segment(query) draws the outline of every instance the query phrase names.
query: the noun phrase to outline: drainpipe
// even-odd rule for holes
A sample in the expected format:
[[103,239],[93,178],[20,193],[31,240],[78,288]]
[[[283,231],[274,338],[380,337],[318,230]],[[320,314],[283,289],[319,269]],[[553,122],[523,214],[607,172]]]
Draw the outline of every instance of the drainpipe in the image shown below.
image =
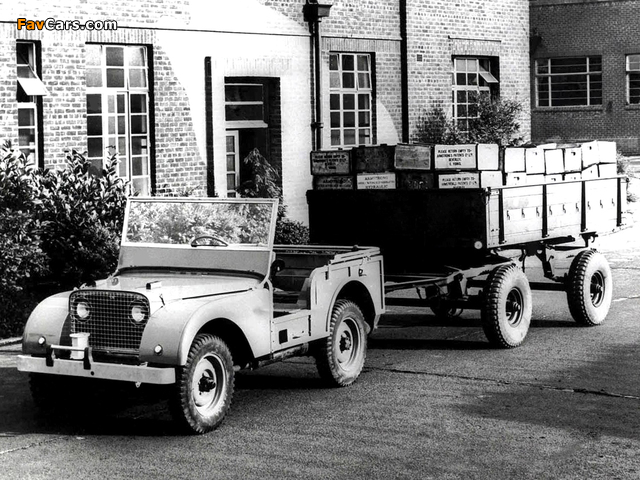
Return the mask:
[[318,4],[316,0],[308,0],[303,9],[304,18],[309,24],[309,28],[313,38],[315,90],[314,94],[315,106],[314,121],[311,126],[315,133],[315,150],[322,150],[323,125],[322,121],[323,117],[322,110],[322,74],[321,39],[320,24],[322,19],[329,16],[331,5],[323,4]]

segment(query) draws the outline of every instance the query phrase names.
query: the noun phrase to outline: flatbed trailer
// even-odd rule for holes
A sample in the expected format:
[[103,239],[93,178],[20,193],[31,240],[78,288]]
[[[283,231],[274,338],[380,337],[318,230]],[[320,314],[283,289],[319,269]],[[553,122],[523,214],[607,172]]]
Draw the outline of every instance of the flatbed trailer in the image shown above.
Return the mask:
[[[591,247],[599,232],[611,231],[621,226],[626,202],[627,178],[613,177],[495,188],[411,190],[327,190],[306,192],[309,208],[311,242],[315,244],[372,245],[379,246],[384,258],[386,304],[391,305],[425,306],[441,317],[457,316],[463,309],[480,309],[483,328],[488,339],[495,346],[509,348],[521,345],[528,331],[532,309],[531,289],[565,291],[570,312],[576,322],[589,326],[602,324],[610,307],[612,295],[611,271],[604,256]],[[534,257],[540,261],[546,282],[530,282],[524,273],[527,260]],[[403,290],[417,290],[415,298],[400,298],[391,294]]]

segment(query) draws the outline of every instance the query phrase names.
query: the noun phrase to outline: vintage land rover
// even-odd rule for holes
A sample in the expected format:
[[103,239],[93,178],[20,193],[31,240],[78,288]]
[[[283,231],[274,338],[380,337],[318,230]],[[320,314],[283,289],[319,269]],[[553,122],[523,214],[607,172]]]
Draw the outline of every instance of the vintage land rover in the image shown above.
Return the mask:
[[56,394],[63,381],[83,381],[79,377],[168,386],[172,416],[188,430],[195,433],[209,432],[221,424],[232,401],[235,371],[255,368],[296,355],[314,355],[320,376],[333,386],[348,386],[360,375],[366,356],[367,334],[374,329],[384,309],[383,264],[379,249],[354,247],[273,246],[278,201],[261,199],[130,198],[127,205],[118,266],[113,275],[92,285],[49,297],[36,307],[26,325],[17,369],[30,373],[30,385],[35,404],[45,407]]

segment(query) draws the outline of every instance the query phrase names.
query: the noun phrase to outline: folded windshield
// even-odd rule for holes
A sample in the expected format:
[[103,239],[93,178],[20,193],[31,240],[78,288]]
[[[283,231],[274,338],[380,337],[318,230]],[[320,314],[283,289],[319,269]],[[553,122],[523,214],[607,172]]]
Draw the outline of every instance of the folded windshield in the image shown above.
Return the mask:
[[275,214],[276,202],[271,200],[228,200],[210,199],[204,200],[130,199],[124,243],[167,244],[199,246],[231,246],[239,245],[268,246],[271,227]]

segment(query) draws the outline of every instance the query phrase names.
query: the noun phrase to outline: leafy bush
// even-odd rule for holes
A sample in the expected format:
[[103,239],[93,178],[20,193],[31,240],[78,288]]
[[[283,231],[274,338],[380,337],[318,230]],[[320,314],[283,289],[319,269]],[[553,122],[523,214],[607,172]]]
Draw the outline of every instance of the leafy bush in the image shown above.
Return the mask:
[[115,156],[109,159],[106,168],[99,177],[89,173],[89,164],[82,155],[74,151],[67,155],[67,167],[61,171],[39,170],[29,163],[19,150],[14,150],[9,142],[3,142],[0,149],[0,269],[3,273],[0,279],[0,337],[19,334],[29,313],[38,301],[49,294],[88,282],[111,273],[116,265],[126,197],[126,183],[117,176],[117,161]]
[[453,119],[449,118],[442,106],[436,105],[419,119],[414,140],[420,143],[443,144],[478,143],[495,143],[507,146],[518,145],[523,139],[519,137],[520,125],[517,120],[522,110],[522,105],[516,101],[499,99],[493,100],[485,95],[479,95],[472,99],[474,103],[470,107],[470,115],[477,116],[469,121],[469,126],[467,131],[462,130]]
[[244,163],[250,167],[251,174],[249,179],[244,182],[236,189],[241,196],[251,198],[278,198],[280,202],[277,219],[275,237],[275,244],[286,244],[290,245],[297,244],[307,244],[309,241],[309,230],[307,226],[300,222],[286,218],[286,208],[282,203],[282,190],[279,184],[279,175],[276,169],[271,166],[265,157],[261,155],[258,149],[254,149],[250,153],[244,160]]

